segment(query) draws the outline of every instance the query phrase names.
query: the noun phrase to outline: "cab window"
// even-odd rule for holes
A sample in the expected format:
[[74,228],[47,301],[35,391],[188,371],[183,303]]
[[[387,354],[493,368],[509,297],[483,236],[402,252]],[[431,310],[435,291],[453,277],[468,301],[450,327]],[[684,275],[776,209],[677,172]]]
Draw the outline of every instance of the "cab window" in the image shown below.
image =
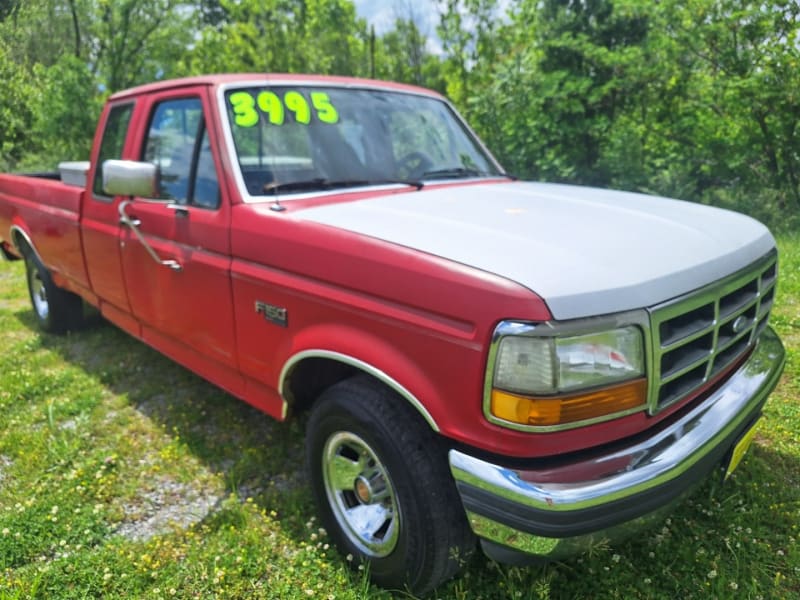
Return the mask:
[[108,197],[103,188],[103,162],[110,159],[121,159],[125,140],[133,108],[133,104],[116,105],[111,108],[106,122],[98,156],[98,164],[93,183],[93,193],[98,199],[107,201]]
[[197,97],[165,101],[157,104],[151,117],[142,160],[153,163],[159,168],[159,198],[182,204],[214,209],[219,208],[219,186],[208,134],[203,115],[201,102]]

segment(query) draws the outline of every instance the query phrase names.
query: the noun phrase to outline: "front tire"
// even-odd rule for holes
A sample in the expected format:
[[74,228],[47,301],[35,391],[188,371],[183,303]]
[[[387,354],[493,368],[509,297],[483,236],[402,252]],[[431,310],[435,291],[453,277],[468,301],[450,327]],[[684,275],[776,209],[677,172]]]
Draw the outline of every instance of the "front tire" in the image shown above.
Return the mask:
[[83,303],[80,297],[56,286],[53,282],[50,274],[33,252],[29,250],[25,255],[27,285],[35,318],[40,328],[44,331],[50,333],[63,333],[70,330],[79,328],[83,322]]
[[372,581],[385,588],[406,589],[415,594],[423,594],[456,574],[475,549],[475,539],[469,527],[446,460],[446,452],[441,440],[405,401],[375,380],[365,376],[359,376],[336,384],[324,392],[316,403],[307,426],[306,445],[310,480],[324,526],[341,552],[354,557],[356,564],[367,563]]

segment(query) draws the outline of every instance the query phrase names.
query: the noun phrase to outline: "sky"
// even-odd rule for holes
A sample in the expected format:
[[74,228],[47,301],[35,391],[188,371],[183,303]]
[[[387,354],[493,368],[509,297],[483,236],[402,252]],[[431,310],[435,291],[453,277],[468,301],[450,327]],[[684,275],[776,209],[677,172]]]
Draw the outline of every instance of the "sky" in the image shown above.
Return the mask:
[[435,36],[439,18],[437,0],[353,0],[359,16],[366,18],[369,23],[375,26],[376,32],[380,34],[390,29],[397,16],[407,18],[410,13],[423,33],[430,37]]
[[[381,34],[391,29],[398,16],[405,19],[412,18],[421,32],[428,39],[428,49],[437,55],[443,52],[442,46],[436,31],[439,21],[440,3],[436,0],[353,0],[359,16],[366,19],[370,25],[374,25],[377,34]],[[498,18],[504,18],[511,4],[511,0],[499,0],[497,4]]]

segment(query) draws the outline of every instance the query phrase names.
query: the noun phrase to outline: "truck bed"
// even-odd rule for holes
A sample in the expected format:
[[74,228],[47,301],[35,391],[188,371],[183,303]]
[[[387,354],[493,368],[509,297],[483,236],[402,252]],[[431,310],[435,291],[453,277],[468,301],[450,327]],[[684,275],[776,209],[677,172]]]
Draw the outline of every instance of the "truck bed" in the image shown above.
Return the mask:
[[58,173],[19,175],[0,174],[0,240],[5,250],[16,256],[20,256],[19,243],[23,238],[36,239],[36,248],[43,263],[49,266],[60,285],[68,288],[77,285],[88,289],[89,283],[82,255],[79,225],[81,196],[85,192],[82,188],[62,182]]

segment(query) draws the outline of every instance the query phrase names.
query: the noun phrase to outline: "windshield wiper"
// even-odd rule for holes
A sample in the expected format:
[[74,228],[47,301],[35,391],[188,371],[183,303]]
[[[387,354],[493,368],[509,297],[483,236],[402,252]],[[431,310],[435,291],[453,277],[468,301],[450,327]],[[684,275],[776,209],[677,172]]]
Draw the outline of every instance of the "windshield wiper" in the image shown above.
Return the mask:
[[488,174],[472,168],[464,167],[448,167],[450,168],[445,168],[427,171],[422,174],[421,178],[425,179],[465,178],[487,176]]
[[394,184],[405,185],[415,187],[419,190],[424,187],[424,183],[417,180],[394,178],[381,178],[377,179],[351,180],[336,180],[327,182],[332,189],[338,188],[380,185],[389,185]]
[[266,195],[274,195],[280,192],[287,191],[304,191],[329,190],[343,188],[377,185],[400,184],[415,187],[419,190],[425,185],[420,181],[400,179],[370,179],[334,180],[323,178],[312,178],[312,179],[281,182],[270,182],[264,185],[263,190]]
[[277,181],[270,181],[263,186],[263,193],[273,195],[283,191],[293,191],[316,190],[325,189],[325,184],[326,180],[322,178],[314,178],[312,179],[281,182]]

